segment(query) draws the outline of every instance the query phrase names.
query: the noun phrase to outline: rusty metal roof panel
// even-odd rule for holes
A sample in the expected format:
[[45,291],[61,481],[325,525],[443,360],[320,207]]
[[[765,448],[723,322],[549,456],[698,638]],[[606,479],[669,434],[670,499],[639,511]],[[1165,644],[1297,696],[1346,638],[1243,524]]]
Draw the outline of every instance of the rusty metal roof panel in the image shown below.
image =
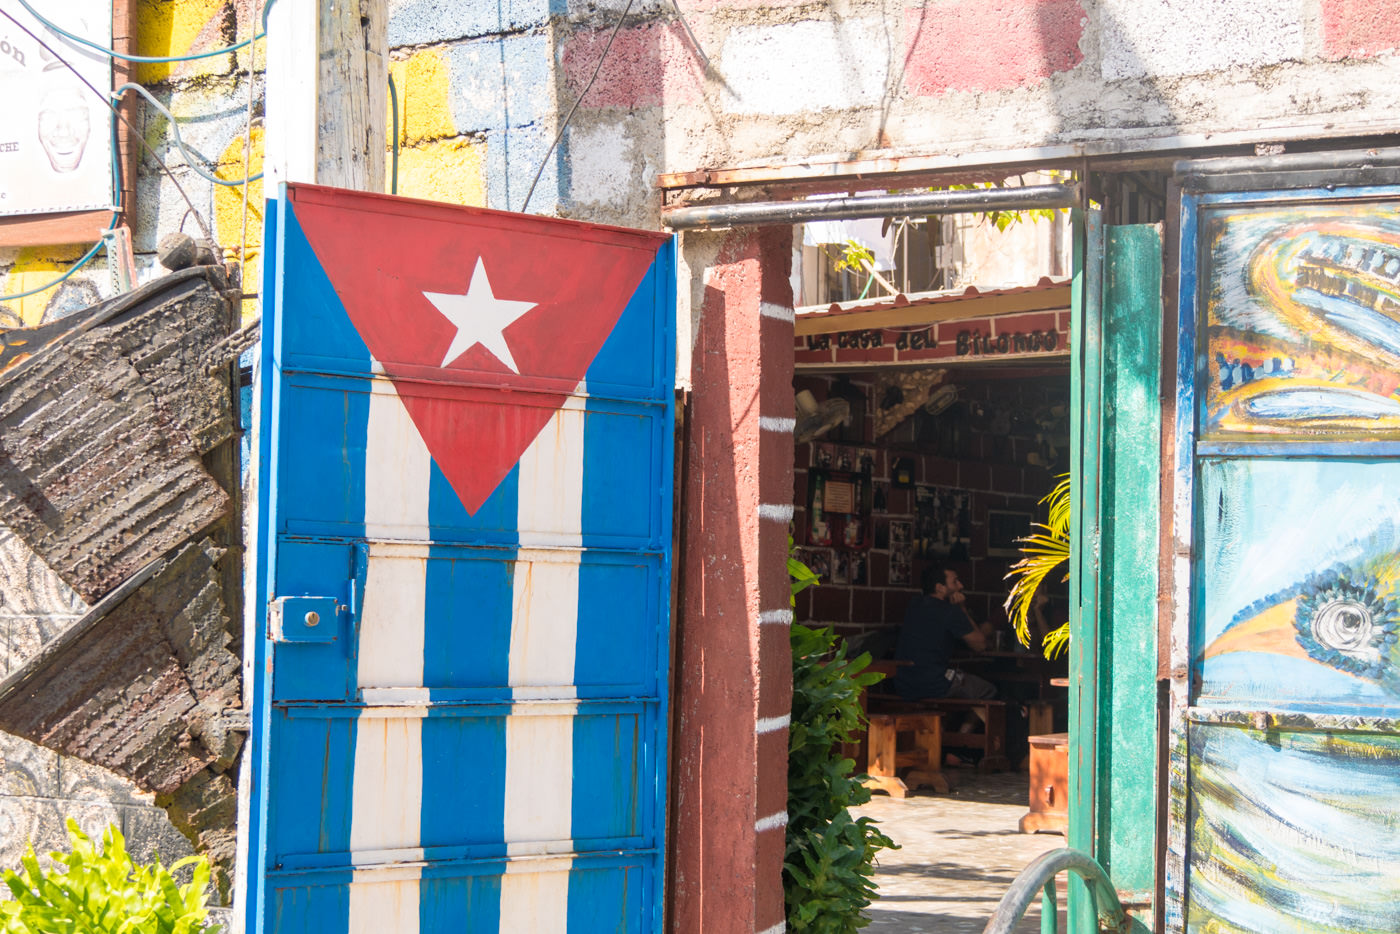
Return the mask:
[[156,561],[0,682],[0,728],[68,755],[76,756],[128,777],[143,788],[159,793],[172,792],[197,772],[228,755],[211,737],[224,709],[239,702],[238,656],[229,651],[228,619],[223,615],[218,563],[223,553],[207,539],[187,545],[173,559]]
[[233,433],[228,369],[218,372],[211,355],[232,326],[231,307],[207,272],[172,275],[84,314],[73,328],[21,345],[15,332],[6,335],[7,347],[24,346],[24,358],[0,374],[0,522],[12,529],[88,603],[93,603],[144,566],[207,527],[230,509],[230,497],[204,466],[200,456]]

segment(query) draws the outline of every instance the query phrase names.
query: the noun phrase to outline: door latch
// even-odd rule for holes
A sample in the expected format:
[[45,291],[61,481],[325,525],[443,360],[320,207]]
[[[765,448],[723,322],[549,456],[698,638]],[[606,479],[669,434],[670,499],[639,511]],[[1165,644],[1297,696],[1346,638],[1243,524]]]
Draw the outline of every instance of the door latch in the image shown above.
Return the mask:
[[291,643],[331,643],[336,641],[340,635],[342,615],[348,615],[348,608],[333,598],[322,597],[299,596],[275,598],[269,606],[269,621],[271,637],[274,642]]

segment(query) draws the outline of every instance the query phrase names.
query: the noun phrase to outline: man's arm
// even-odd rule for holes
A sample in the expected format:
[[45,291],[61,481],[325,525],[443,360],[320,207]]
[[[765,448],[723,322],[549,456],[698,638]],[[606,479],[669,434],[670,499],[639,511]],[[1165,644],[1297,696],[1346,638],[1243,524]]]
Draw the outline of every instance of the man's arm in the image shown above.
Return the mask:
[[965,644],[972,650],[976,652],[983,652],[988,649],[994,628],[991,623],[987,622],[979,624],[972,619],[965,606],[965,596],[959,592],[952,596],[950,601],[957,610],[961,612],[965,619],[969,628],[961,637]]

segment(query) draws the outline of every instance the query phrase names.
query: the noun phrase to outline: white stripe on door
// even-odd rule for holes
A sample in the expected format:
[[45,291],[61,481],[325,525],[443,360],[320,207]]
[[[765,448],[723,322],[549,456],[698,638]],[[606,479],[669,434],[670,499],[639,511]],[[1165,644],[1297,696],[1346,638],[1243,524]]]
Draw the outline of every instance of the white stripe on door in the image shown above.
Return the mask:
[[[515,571],[508,679],[516,702],[506,725],[506,795],[504,805],[505,840],[510,857],[572,853],[573,721],[576,712],[574,670],[577,635],[584,457],[585,400],[576,396],[567,400],[524,454],[520,462],[518,521],[520,544]],[[527,859],[509,862],[501,889],[500,932],[567,930],[569,857],[546,860]]]
[[[426,590],[426,549],[421,545],[387,545],[374,539],[429,541],[429,488],[431,459],[419,433],[389,380],[375,379],[370,399],[366,446],[364,519],[369,555],[358,647],[358,686],[369,689],[421,689],[423,684],[424,630]],[[427,709],[401,706],[389,709],[366,707],[357,720],[352,800],[351,851],[356,863],[377,861],[385,850],[398,851],[399,858],[421,852],[422,751],[421,724]],[[357,870],[350,886],[349,914],[351,934],[416,934],[419,924],[419,866],[404,866],[386,880],[381,872]]]

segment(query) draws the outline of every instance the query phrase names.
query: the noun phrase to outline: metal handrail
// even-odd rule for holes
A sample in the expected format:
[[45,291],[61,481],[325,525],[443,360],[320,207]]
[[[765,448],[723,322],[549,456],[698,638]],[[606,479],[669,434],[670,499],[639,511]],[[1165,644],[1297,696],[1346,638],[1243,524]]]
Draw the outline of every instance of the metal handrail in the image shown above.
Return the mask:
[[1088,854],[1074,848],[1062,848],[1047,852],[1028,865],[1021,871],[999,903],[995,912],[984,929],[983,934],[1010,934],[1023,916],[1038,891],[1042,896],[1041,934],[1057,934],[1057,899],[1055,878],[1061,871],[1069,871],[1079,876],[1088,887],[1098,920],[1099,930],[1118,932],[1126,930],[1126,916],[1116,892],[1102,866]]

